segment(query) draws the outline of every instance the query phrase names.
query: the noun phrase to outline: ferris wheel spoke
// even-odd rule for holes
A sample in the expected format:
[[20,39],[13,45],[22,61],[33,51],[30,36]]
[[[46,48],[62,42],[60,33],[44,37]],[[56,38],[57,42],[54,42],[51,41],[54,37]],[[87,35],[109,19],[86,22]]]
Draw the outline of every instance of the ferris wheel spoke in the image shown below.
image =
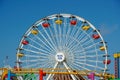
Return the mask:
[[66,46],[65,36],[67,31],[66,32],[67,28],[67,18],[64,18],[64,24],[63,22],[64,27],[63,30],[64,28],[63,33],[63,46],[62,44],[63,47]]
[[[75,68],[79,70],[85,70],[91,71],[91,70],[85,67],[81,66],[81,64],[77,65],[79,64],[73,63],[74,67]],[[82,69],[80,69],[80,68],[81,68]]]
[[[58,34],[60,35],[59,38],[59,42],[60,50],[62,50],[62,29],[61,31],[62,26],[60,25],[58,25]],[[60,20],[60,18],[57,19]]]
[[[48,66],[49,64],[44,64],[44,63],[48,63],[49,62],[44,60],[43,61],[39,61],[39,62],[34,62],[35,63],[29,64],[29,60],[26,63],[29,64],[30,64],[24,67],[36,67],[36,66],[39,66],[39,68],[43,68],[44,66]],[[44,62],[43,62],[44,61]]]
[[[51,42],[51,47],[52,45],[56,52],[56,48],[55,44],[52,39],[50,35],[50,33],[49,35],[47,30],[46,32],[46,29],[42,27],[44,31],[48,37],[49,38],[49,42]],[[40,31],[39,30],[39,32],[40,32]]]
[[[53,23],[55,26],[54,27],[55,35],[56,33],[55,37],[56,35],[56,40],[58,49],[56,50],[61,51],[61,41],[60,43],[61,39],[61,37],[60,33],[61,35],[60,31],[60,27],[61,27],[59,23],[58,26],[55,22],[55,19]],[[58,17],[57,20],[60,20]]]
[[[87,57],[97,57],[95,56],[100,57],[104,56],[102,55],[104,54],[99,55],[101,54],[97,55],[96,54],[96,53],[95,52],[100,50],[98,49],[94,50],[92,49],[93,50],[89,50],[83,51],[85,50],[80,51],[80,50],[73,51],[74,55],[78,57],[78,59],[79,58],[83,58],[85,56],[82,54],[88,53],[86,54],[94,53],[96,55],[91,56],[93,55],[89,56],[91,55],[85,55]],[[81,57],[79,57],[77,56],[80,56]],[[79,54],[78,55],[78,53],[79,53]]]
[[81,41],[86,35],[87,37],[87,33],[84,31],[82,31],[81,35],[76,38],[77,39]]
[[[77,40],[77,36],[81,35],[80,34],[81,28],[83,25],[82,23],[78,29],[77,29],[76,33],[75,33],[73,35],[73,33],[72,31],[71,35],[72,33],[71,37],[75,36],[74,37],[74,38],[71,42],[70,38],[67,42],[70,44],[73,43],[76,38]],[[74,31],[74,32],[76,31],[75,30],[71,30]],[[75,27],[74,29],[76,29]]]
[[[48,68],[50,67],[44,67],[47,65],[53,66],[52,65],[52,63],[56,63],[54,62],[50,62],[49,60],[45,59],[42,61],[38,63],[41,63],[41,67],[43,68],[45,68],[43,67]],[[46,60],[46,61],[45,62],[45,60]]]
[[48,68],[52,67],[51,64],[43,64],[42,63],[41,68]]
[[[75,59],[74,60],[83,61],[83,59],[85,59],[86,57],[81,57],[79,56],[79,57],[75,57]],[[80,57],[80,58],[79,58]]]
[[85,52],[90,54],[91,53],[95,53],[97,51],[101,51],[98,49],[94,49],[96,50],[85,50],[87,51]]
[[85,32],[83,33],[87,35],[84,35],[82,37],[82,35],[79,37],[77,38],[79,39],[81,43],[85,41],[87,37],[88,38],[91,39],[91,34],[93,34],[93,32],[92,31],[88,33],[86,31],[82,31]]
[[[83,43],[83,45],[85,41],[86,43],[88,39],[91,40],[91,36],[89,36],[93,33],[91,31],[90,33],[83,37],[80,41],[80,43]],[[93,40],[92,39],[92,41],[93,41]]]
[[48,55],[50,53],[45,52],[47,53],[43,52],[39,51],[39,52],[34,50],[28,49],[26,49],[24,48],[25,51],[38,54],[44,55]]
[[43,56],[48,55],[50,54],[48,53],[39,52],[27,49],[24,49],[25,51],[33,53],[40,54],[40,56],[45,55]]
[[[76,40],[78,35],[79,36],[81,32],[81,27],[83,26],[83,22],[79,27],[79,25],[75,25],[75,28],[73,28],[74,30],[73,29],[70,36],[75,38]],[[73,43],[74,40],[71,41],[70,39],[68,42],[70,41],[70,43]],[[77,22],[78,24],[78,19]],[[78,27],[78,28],[77,29],[77,27]],[[76,31],[75,32],[75,30],[76,30]]]
[[77,28],[76,30],[77,26],[78,25],[73,26],[76,27],[72,29],[69,36],[74,37],[75,36],[74,33],[75,35]]
[[77,51],[73,50],[73,53],[77,53],[75,55],[78,53],[81,54],[88,53],[86,54],[95,53],[97,50],[99,52],[101,50],[97,49],[93,50],[95,49],[91,49],[87,50],[75,50]]
[[41,52],[36,51],[29,49],[23,48],[23,50],[34,53],[41,54]]
[[[68,41],[67,42],[67,47],[70,48],[73,43],[78,42],[80,42],[78,40],[73,37],[69,37]],[[72,42],[71,40],[72,38]],[[67,34],[67,36],[68,36],[68,35]]]
[[53,22],[54,30],[56,41],[56,46],[59,51],[59,37],[56,35],[58,35],[57,26],[55,23],[55,19],[53,19],[52,22]]
[[[45,58],[48,56],[40,56],[39,58],[33,57],[32,56],[33,59],[28,59],[29,61],[33,61],[34,58],[35,61],[39,60],[37,61],[43,61],[43,62],[49,58]],[[30,57],[26,56],[26,58],[32,58]],[[23,59],[23,61],[24,61],[24,60]]]
[[[75,64],[76,60],[74,60],[75,62],[74,63],[69,63],[69,65],[72,69],[75,69],[76,68],[77,70],[81,70],[80,67],[81,64],[77,65],[77,64]],[[83,59],[80,59],[80,61],[79,62],[84,62],[84,61],[82,61]],[[79,65],[79,68],[78,68]],[[83,67],[83,66],[82,67]],[[83,69],[83,68],[82,68]],[[85,69],[85,68],[84,68]]]
[[[80,44],[79,41],[72,37],[70,37],[73,41],[70,42],[67,42],[68,45],[67,46],[69,49],[72,50],[72,47],[75,47],[81,44],[81,43]],[[71,43],[72,42],[72,43]],[[69,44],[68,43],[69,43]],[[79,44],[78,44],[79,43]],[[78,47],[77,47],[78,48]]]
[[[99,44],[99,42],[93,44],[86,47],[84,47],[84,50],[82,51],[80,53],[82,52],[89,52],[87,51],[87,48],[88,50],[95,47],[96,45]],[[78,44],[72,48],[71,48],[72,51],[76,51],[76,47],[78,48],[77,46],[81,44]],[[93,51],[93,50],[90,50],[90,51]],[[97,50],[99,50],[98,48]],[[94,51],[95,51],[95,50]],[[78,51],[79,52],[79,51]]]
[[23,56],[27,57],[36,58],[40,58],[42,56],[35,55],[37,56],[33,55],[27,55],[29,54]]
[[30,40],[38,45],[42,48],[46,50],[44,51],[49,51],[50,52],[45,46],[41,44],[29,37],[28,37]]
[[53,49],[49,46],[48,46],[46,41],[42,41],[38,36],[35,36],[40,42],[44,44],[43,47],[45,45],[49,50],[53,51]]
[[87,60],[85,61],[97,63],[96,62],[103,64],[103,61],[99,61],[91,60]]
[[70,24],[68,24],[67,29],[67,33],[64,35],[66,35],[65,38],[66,43],[65,41],[66,45],[68,45],[68,39],[69,41],[68,37],[70,37],[68,35],[70,34],[71,28]]
[[79,34],[81,30],[82,31],[81,29],[84,24],[85,23],[81,23],[80,27],[79,27],[74,35],[75,38],[77,38],[77,36],[81,35]]
[[78,46],[80,45],[77,46],[76,45],[78,44],[74,45],[77,47],[72,48],[74,49],[70,48],[69,48],[72,53],[76,53],[75,56],[77,53],[81,54],[85,52],[86,52],[83,47]]
[[[77,25],[77,24],[73,26],[69,26],[71,27],[71,33],[70,31],[69,36],[74,37],[76,36],[74,35],[76,31]],[[78,19],[77,22],[78,24]]]
[[89,39],[90,39],[86,34],[86,38],[85,36],[84,38],[80,40],[80,43],[84,44],[86,40],[87,41]]
[[81,40],[86,34],[86,32],[82,31],[82,33],[78,34],[76,38],[77,39]]
[[42,52],[48,53],[48,52],[35,46],[30,44],[28,45],[31,46],[33,48],[38,50]]
[[89,55],[85,56],[81,56],[78,58],[93,58],[97,56],[95,55]]
[[92,67],[96,69],[99,69],[103,70],[104,68],[103,67],[95,66],[90,64],[82,63],[83,62],[80,63],[76,62],[76,64],[82,64],[87,66]]
[[89,49],[93,47],[96,47],[94,46],[99,44],[99,42],[98,42],[96,43],[95,43],[91,45],[84,48],[85,49]]
[[103,61],[98,60],[100,61],[98,61],[86,59],[87,60],[83,59],[76,58],[75,60],[74,58],[75,61],[80,62],[86,62],[84,61],[96,63],[97,62],[103,64]]
[[[96,55],[89,55],[85,56],[80,56],[80,58],[92,58],[96,57]],[[102,57],[103,55],[102,53],[101,55],[97,55],[97,58],[98,57]]]
[[[73,41],[67,43],[71,43],[66,46],[71,50],[73,49],[71,48],[76,48],[76,45],[77,46],[81,45],[80,41],[79,41],[76,39],[72,37],[71,38]],[[77,42],[79,44],[74,43]],[[74,44],[75,46],[73,46]],[[80,47],[77,47],[78,48]]]
[[36,55],[23,55],[26,57],[39,59],[40,58],[44,59],[42,58],[47,59],[46,57],[48,56],[43,55],[37,56],[39,55],[34,56]]
[[[68,66],[64,61],[63,63],[65,67],[68,71],[69,72],[71,72],[69,67]],[[71,74],[70,74],[73,80],[76,80],[75,76]]]
[[59,25],[58,26],[58,42],[59,50],[62,51],[62,45],[63,47],[62,42],[62,29],[61,31],[62,26],[61,25],[63,24]]
[[41,31],[37,29],[39,33],[41,36],[41,37],[45,38],[44,39],[54,51],[56,51],[52,44],[48,41],[46,37],[40,32]]
[[74,59],[74,61],[83,62],[87,61],[85,60],[87,59],[81,59],[78,58]]
[[34,66],[38,65],[42,63],[33,63],[35,64],[30,64],[26,66],[27,65],[22,66],[26,68],[36,67]]
[[89,45],[94,42],[90,39],[88,40],[81,45],[82,46]]
[[52,66],[49,64],[41,64],[43,65],[39,64],[41,65],[36,65],[36,67],[44,68],[48,68]]
[[23,60],[20,62],[36,62],[42,60],[40,59],[36,59],[32,60]]
[[[57,50],[57,46],[56,48],[57,44],[55,40],[53,31],[52,31],[50,27],[49,29],[51,36],[52,39],[54,44],[55,49]],[[51,28],[53,26],[52,24]]]
[[[21,62],[25,62],[33,64],[40,63],[42,64],[44,60],[46,60],[48,59],[29,59],[29,57],[26,57],[27,59],[21,61]],[[46,62],[47,61],[45,61],[45,62]]]

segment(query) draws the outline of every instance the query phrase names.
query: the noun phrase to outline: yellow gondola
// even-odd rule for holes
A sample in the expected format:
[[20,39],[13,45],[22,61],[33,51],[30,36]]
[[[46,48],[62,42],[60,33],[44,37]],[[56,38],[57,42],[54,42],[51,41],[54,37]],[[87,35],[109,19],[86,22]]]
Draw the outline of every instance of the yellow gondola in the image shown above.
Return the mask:
[[38,31],[36,30],[31,30],[31,33],[35,35],[39,34],[38,33]]
[[99,49],[102,51],[103,51],[107,48],[103,46],[102,46],[101,45]]
[[120,52],[118,55],[120,59]]
[[56,20],[55,23],[58,24],[62,24],[62,20]]
[[120,58],[120,53],[114,53],[114,58]]
[[17,55],[19,58],[24,56],[24,54],[22,53],[18,53]]
[[83,26],[82,29],[87,31],[88,29],[89,31],[90,26],[88,24],[87,26]]

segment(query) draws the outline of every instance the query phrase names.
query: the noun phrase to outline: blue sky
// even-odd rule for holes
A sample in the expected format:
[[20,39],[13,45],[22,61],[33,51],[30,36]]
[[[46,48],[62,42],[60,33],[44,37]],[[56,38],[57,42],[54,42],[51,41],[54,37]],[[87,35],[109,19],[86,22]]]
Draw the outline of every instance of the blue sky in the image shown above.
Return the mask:
[[[15,58],[16,52],[16,48],[18,47],[20,39],[22,38],[22,36],[31,25],[38,20],[49,15],[59,13],[67,13],[77,15],[84,18],[89,21],[97,28],[101,30],[101,33],[105,41],[108,42],[108,51],[111,56],[112,61],[113,59],[112,56],[114,52],[120,52],[120,1],[118,0],[0,0],[0,42],[0,62],[1,60],[0,66],[2,66],[5,59],[5,56],[9,56],[9,64],[14,64],[16,57]],[[111,62],[113,63],[110,66],[110,68],[115,68],[112,66],[114,61]],[[111,71],[112,73],[114,72],[112,71]]]

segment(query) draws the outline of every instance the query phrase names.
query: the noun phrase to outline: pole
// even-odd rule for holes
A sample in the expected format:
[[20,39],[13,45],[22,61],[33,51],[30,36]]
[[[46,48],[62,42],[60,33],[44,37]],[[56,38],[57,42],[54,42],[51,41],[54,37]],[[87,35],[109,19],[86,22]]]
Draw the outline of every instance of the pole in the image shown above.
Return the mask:
[[41,68],[39,71],[39,80],[43,80],[43,70]]
[[8,79],[6,80],[11,80],[11,72],[12,71],[8,70]]

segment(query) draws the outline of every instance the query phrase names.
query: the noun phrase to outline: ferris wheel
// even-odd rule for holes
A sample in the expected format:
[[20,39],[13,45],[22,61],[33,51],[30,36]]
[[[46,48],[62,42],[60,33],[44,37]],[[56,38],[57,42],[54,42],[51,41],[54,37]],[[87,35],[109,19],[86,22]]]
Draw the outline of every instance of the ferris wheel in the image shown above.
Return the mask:
[[[91,23],[84,19],[78,16],[70,14],[53,14],[55,15],[51,15],[39,20],[30,27],[23,36],[20,42],[17,52],[17,67],[30,68],[54,68],[52,69],[59,68],[64,68],[68,70],[69,73],[71,70],[75,70],[102,71],[103,73],[104,74],[107,70],[107,66],[110,62],[110,60],[108,58],[107,48],[106,43],[103,39],[100,33],[100,31],[95,28]],[[52,80],[52,79],[54,76],[54,74],[50,74],[44,77],[45,80]],[[71,74],[70,77],[74,80],[78,79],[77,78],[77,77]],[[51,71],[54,72],[54,70]]]

